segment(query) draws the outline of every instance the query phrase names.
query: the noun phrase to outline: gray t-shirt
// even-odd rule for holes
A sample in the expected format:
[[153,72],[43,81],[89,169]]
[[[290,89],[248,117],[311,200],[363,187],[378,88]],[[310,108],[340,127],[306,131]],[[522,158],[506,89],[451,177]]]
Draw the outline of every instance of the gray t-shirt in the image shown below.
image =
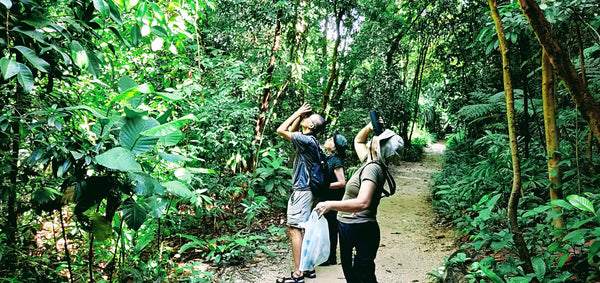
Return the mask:
[[308,166],[312,166],[314,164],[318,164],[318,143],[315,136],[308,134],[292,133],[291,136],[292,143],[296,152],[296,156],[294,161],[292,185],[293,190],[306,191],[311,189],[308,184],[309,178],[309,170]]
[[[381,189],[384,183],[384,173],[380,165],[373,163],[367,163],[360,167],[352,176],[347,183],[345,193],[342,200],[352,199],[356,199],[359,193],[361,183],[368,180],[372,181],[375,185],[376,189],[372,195],[369,207],[359,212],[338,212],[337,221],[348,224],[354,224],[370,222],[375,222],[376,220],[377,209],[381,198]],[[360,175],[361,180],[358,179]]]

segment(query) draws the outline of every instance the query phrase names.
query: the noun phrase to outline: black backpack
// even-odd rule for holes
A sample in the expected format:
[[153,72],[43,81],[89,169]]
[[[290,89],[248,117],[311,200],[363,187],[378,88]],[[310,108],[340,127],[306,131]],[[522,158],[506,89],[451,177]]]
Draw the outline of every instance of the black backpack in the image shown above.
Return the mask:
[[316,162],[311,164],[306,164],[309,172],[309,180],[308,184],[314,196],[318,198],[324,198],[329,190],[331,181],[329,175],[329,168],[326,156],[322,151],[316,139],[317,138],[313,138],[315,148],[316,146],[317,157],[318,157]]
[[[394,194],[396,190],[396,183],[388,169],[388,167],[384,164],[378,161],[370,161],[363,167],[362,168],[360,173],[359,174],[359,183],[361,179],[362,172],[367,165],[373,163],[379,165],[382,169],[384,173],[384,183],[380,186],[382,195],[382,197],[388,197]],[[384,189],[385,183],[388,182],[389,192]]]

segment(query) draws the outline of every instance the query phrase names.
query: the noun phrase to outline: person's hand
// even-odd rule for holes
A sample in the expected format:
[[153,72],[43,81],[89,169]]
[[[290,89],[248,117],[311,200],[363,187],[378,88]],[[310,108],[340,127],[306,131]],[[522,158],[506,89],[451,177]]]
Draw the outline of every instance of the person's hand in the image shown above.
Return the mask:
[[319,202],[314,209],[320,217],[321,216],[330,210],[326,202]]
[[296,112],[299,116],[304,116],[313,111],[311,107],[308,103],[304,103]]

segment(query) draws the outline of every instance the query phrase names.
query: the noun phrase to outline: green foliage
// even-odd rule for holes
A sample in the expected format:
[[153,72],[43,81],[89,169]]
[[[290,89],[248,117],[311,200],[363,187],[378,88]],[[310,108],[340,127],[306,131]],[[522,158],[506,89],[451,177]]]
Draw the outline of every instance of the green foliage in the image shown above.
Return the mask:
[[207,237],[204,239],[189,235],[182,234],[181,236],[191,241],[181,246],[178,252],[182,253],[191,248],[197,249],[206,259],[217,264],[222,264],[226,265],[235,264],[254,257],[258,249],[272,254],[264,244],[265,236],[257,235],[248,235],[245,231],[241,231],[233,235],[224,235],[217,238],[213,238]]
[[285,159],[279,155],[273,148],[264,152],[259,160],[258,166],[253,180],[254,187],[257,193],[273,196],[273,204],[282,208],[286,206],[287,202],[287,198],[290,194],[292,169],[285,167]]

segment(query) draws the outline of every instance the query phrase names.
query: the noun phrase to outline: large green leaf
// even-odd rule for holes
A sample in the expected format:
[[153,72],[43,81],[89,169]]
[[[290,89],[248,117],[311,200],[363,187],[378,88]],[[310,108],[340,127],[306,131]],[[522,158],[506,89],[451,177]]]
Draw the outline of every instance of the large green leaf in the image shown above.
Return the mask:
[[86,52],[88,60],[88,64],[87,69],[90,74],[95,77],[99,77],[102,75],[102,71],[100,67],[101,63],[101,62],[96,55],[91,52]]
[[121,147],[117,147],[109,150],[100,155],[96,156],[95,161],[99,164],[103,166],[111,169],[123,171],[128,172],[141,172],[141,167],[136,161],[130,150]]
[[157,92],[156,94],[166,99],[171,100],[177,101],[178,100],[184,99],[184,97],[178,94],[170,92]]
[[114,4],[113,0],[107,0],[105,1],[109,8],[110,12],[110,17],[119,25],[123,25],[123,24],[120,13],[117,6]]
[[[22,29],[18,27],[14,27],[11,31],[17,32],[30,38],[36,41],[39,43],[46,45],[48,44],[46,40],[48,39],[43,33],[37,30],[34,30]],[[47,21],[42,21],[42,23],[35,23],[32,21],[24,21],[33,26],[42,24],[42,27],[38,28],[39,29],[44,28],[51,24]]]
[[181,131],[177,131],[175,132],[165,136],[161,136],[159,139],[160,143],[167,147],[177,145],[179,141],[183,138],[183,134]]
[[125,222],[127,226],[135,231],[137,231],[145,221],[148,213],[147,210],[132,200],[128,198],[124,203],[122,211]]
[[586,237],[585,239],[586,234],[591,230],[589,229],[578,229],[568,233],[563,239],[564,241],[572,243],[575,245],[583,245],[585,242]]
[[196,120],[196,118],[193,114],[189,114],[177,120],[161,125],[145,131],[140,134],[147,136],[156,136],[154,137],[165,136],[171,134],[177,131],[184,125],[190,121]]
[[124,75],[126,76],[121,77],[118,83],[118,89],[119,93],[122,93],[129,89],[136,87],[138,85],[133,79],[128,76]]
[[127,118],[135,118],[137,117],[148,116],[148,111],[146,110],[140,110],[132,109],[129,107],[124,107],[124,111],[126,115]]
[[146,200],[146,203],[149,209],[149,215],[154,218],[159,218],[164,214],[166,207],[168,204],[168,199],[165,198],[161,196],[152,196]]
[[146,152],[150,150],[155,146],[158,141],[158,137],[144,136],[140,135],[142,132],[160,125],[155,119],[150,118],[146,116],[141,117],[136,117],[132,119],[127,119],[127,121],[121,130],[119,137],[122,146],[130,150],[135,155]]
[[148,196],[154,194],[164,195],[164,187],[153,177],[146,173],[142,172],[133,172],[129,174],[130,180],[135,183],[134,191],[139,194],[144,196]]
[[170,193],[185,199],[190,198],[194,195],[192,191],[187,188],[187,186],[182,183],[178,181],[172,181],[162,184],[167,190]]
[[192,159],[182,156],[174,154],[171,154],[163,152],[159,152],[159,156],[165,160],[165,161],[172,162],[179,162],[184,161],[188,162],[192,161]]
[[63,60],[67,66],[70,65],[71,65],[71,58],[65,51],[62,47],[59,47],[51,43],[50,48],[60,54]]
[[12,77],[18,74],[19,72],[19,67],[18,63],[14,60],[3,57],[0,60],[0,71],[2,72],[4,80],[7,80]]
[[94,8],[103,16],[101,17],[105,17],[109,16],[110,12],[110,10],[108,6],[104,0],[93,0]]
[[30,93],[33,88],[34,84],[34,80],[33,75],[30,69],[25,65],[21,63],[17,63],[19,71],[17,75],[17,79],[19,83],[23,88],[25,93]]
[[144,85],[139,85],[126,90],[114,98],[107,104],[109,107],[113,105],[118,102],[129,99],[133,98],[141,94],[146,94],[155,92],[152,86],[147,84],[142,84]]
[[100,119],[106,119],[107,117],[100,113],[100,110],[89,107],[89,106],[80,105],[78,106],[66,107],[63,109],[68,110],[85,110],[90,112],[95,118]]
[[74,60],[74,62],[78,67],[82,69],[86,69],[89,63],[88,60],[87,54],[86,52],[79,42],[75,40],[73,40],[70,45],[71,55],[71,56]]
[[141,33],[140,27],[137,23],[133,25],[132,24],[131,31],[130,30],[132,44],[135,48],[136,47],[140,44],[142,38]]
[[50,67],[49,63],[37,56],[37,54],[32,50],[24,46],[15,46],[14,48],[20,51],[25,59],[31,63],[33,67],[43,72],[48,72]]
[[590,212],[595,216],[597,216],[594,206],[592,202],[586,198],[578,195],[568,195],[567,199],[572,205],[582,210]]
[[148,5],[144,2],[142,2],[138,7],[135,13],[134,12],[135,17],[138,22],[142,22],[142,19],[145,17],[148,10]]
[[547,269],[546,264],[543,259],[544,258],[538,257],[534,257],[533,256],[532,261],[533,268],[537,278],[541,280],[545,278],[546,273]]
[[164,38],[168,36],[168,32],[167,31],[164,27],[160,26],[152,26],[151,29],[152,33],[160,37]]
[[480,266],[481,271],[493,282],[496,283],[505,283],[504,280],[490,269],[484,266]]

